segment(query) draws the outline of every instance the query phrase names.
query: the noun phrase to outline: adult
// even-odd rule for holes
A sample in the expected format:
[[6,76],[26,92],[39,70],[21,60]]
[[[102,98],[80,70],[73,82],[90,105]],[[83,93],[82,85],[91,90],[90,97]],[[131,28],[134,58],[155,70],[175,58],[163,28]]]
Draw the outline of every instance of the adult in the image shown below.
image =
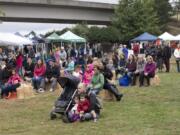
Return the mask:
[[35,52],[33,48],[34,47],[29,46],[28,57],[32,58],[33,60],[35,57]]
[[61,47],[60,54],[60,58],[62,65],[62,67],[65,67],[66,65],[67,54],[64,48],[65,47]]
[[176,59],[177,67],[177,71],[180,72],[180,42],[177,46],[177,47],[174,52],[174,55]]
[[95,65],[94,68],[94,74],[91,81],[90,85],[88,87],[90,90],[90,92],[96,95],[99,94],[99,93],[102,89],[104,85],[104,77],[100,70],[101,70],[99,66],[97,65]]
[[53,92],[54,91],[57,84],[57,79],[59,78],[60,74],[60,69],[55,63],[53,60],[49,60],[48,63],[48,65],[46,71],[45,78],[45,82],[50,83],[51,83],[50,91]]
[[46,70],[46,66],[45,65],[41,59],[40,58],[37,62],[37,63],[34,70],[34,77],[32,78],[32,82],[34,90],[37,92],[44,92],[45,82],[44,78]]
[[168,44],[165,44],[165,46],[163,50],[163,60],[166,68],[166,72],[169,72],[170,70],[170,63],[171,53],[171,49]]
[[129,59],[128,58],[128,52],[127,45],[123,45],[123,47],[122,51],[125,57],[125,60]]
[[135,58],[135,56],[131,54],[128,59],[128,61],[126,65],[126,69],[127,75],[131,78],[136,70],[136,66],[137,66]]
[[104,85],[104,89],[108,90],[109,91],[115,95],[113,96],[115,96],[117,101],[120,101],[123,95],[124,94],[120,94],[115,84],[115,80],[112,80],[113,76],[113,74],[111,70],[106,66],[105,65],[103,72],[105,82]]
[[144,69],[144,73],[143,71],[140,75],[140,81],[139,79],[140,83],[140,87],[144,85],[144,78],[148,79],[147,80],[147,86],[151,85],[150,84],[150,78],[153,78],[155,76],[156,66],[155,62],[153,61],[153,57],[151,56],[147,56],[147,62]]
[[66,69],[65,68],[65,72],[70,73],[72,73],[74,71],[75,65],[74,58],[68,58],[68,65]]
[[27,62],[24,66],[24,77],[26,81],[27,79],[27,81],[33,78],[33,74],[35,65],[34,64],[30,56],[28,59],[27,57]]
[[146,57],[150,55],[151,56],[153,57],[153,60],[155,60],[156,50],[155,46],[151,43],[146,47],[145,53]]
[[139,75],[144,71],[144,69],[146,62],[143,56],[139,56],[137,61],[137,65],[136,68],[137,66],[135,73],[134,71],[132,82],[132,86],[136,85],[136,80]]
[[91,93],[86,93],[89,91],[86,91],[85,85],[82,83],[81,82],[78,86],[78,95],[83,94],[87,94],[87,96],[90,102],[90,105],[89,112],[84,114],[84,120],[93,120],[93,118],[96,123],[97,118],[99,118],[100,113],[101,105],[95,94]]
[[162,71],[163,67],[163,50],[162,46],[157,46],[156,52],[156,56],[157,68],[160,70],[158,71]]
[[20,51],[19,49],[18,54],[16,58],[16,70],[20,76],[23,76],[22,70],[23,62],[23,56],[21,52]]

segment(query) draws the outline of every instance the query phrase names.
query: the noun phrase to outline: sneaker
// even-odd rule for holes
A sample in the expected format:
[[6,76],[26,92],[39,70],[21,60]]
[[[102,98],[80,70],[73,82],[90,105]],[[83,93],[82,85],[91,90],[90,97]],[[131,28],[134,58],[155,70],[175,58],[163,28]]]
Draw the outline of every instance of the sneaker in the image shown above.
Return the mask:
[[94,120],[95,124],[97,122],[97,118],[94,118],[93,122]]
[[52,88],[48,91],[53,92],[54,90]]
[[119,94],[121,95],[118,95],[116,99],[117,101],[121,101],[121,100],[123,96],[123,94]]
[[45,92],[43,88],[41,88],[37,91],[40,93],[44,93]]

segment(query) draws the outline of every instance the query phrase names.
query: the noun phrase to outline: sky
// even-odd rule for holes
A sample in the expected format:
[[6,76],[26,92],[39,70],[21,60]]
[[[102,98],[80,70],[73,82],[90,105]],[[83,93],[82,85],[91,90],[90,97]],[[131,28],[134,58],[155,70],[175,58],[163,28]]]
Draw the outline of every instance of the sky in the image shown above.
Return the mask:
[[[10,22],[0,22],[0,32],[10,33],[14,33],[19,32],[24,35],[28,33],[33,30],[34,31],[39,34],[44,34],[49,31],[60,29],[62,29],[66,27],[72,27],[75,25],[69,24],[58,24],[42,23],[26,23]],[[114,4],[118,2],[118,0],[78,0],[80,1],[84,1],[97,2],[108,3],[112,3]]]

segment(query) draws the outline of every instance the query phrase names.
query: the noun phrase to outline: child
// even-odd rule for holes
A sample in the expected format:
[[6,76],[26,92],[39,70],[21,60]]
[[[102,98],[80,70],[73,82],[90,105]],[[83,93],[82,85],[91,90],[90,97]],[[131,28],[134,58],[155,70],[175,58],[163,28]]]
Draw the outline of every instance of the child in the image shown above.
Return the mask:
[[68,114],[68,118],[69,117],[71,122],[79,121],[80,119],[80,117],[77,111],[77,109],[79,101],[79,97],[77,95],[74,99],[75,104],[74,105],[73,107]]
[[16,90],[20,85],[20,83],[22,80],[18,74],[17,74],[15,69],[12,70],[12,75],[9,79],[7,83],[3,86],[2,85],[1,91],[2,89],[1,96],[2,98],[5,94],[6,98],[10,98],[11,97],[11,93],[14,98],[16,95]]
[[86,86],[89,85],[94,74],[94,68],[93,64],[88,64],[86,70],[84,74],[83,82]]
[[86,94],[82,93],[84,94],[80,94],[80,99],[77,107],[77,111],[79,115],[81,120],[84,120],[84,115],[87,111],[88,113],[88,111],[90,107],[90,103],[88,99],[86,98]]
[[73,76],[77,77],[78,78],[82,81],[82,73],[83,75],[81,68],[81,66],[79,65],[77,66],[76,67],[74,72],[73,70]]

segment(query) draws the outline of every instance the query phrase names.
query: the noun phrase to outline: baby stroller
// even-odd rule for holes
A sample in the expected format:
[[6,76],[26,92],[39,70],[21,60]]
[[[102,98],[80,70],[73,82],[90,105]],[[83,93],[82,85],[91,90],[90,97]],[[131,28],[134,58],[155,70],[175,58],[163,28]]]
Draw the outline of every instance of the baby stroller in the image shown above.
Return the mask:
[[67,118],[67,114],[68,112],[72,107],[72,103],[74,98],[77,93],[77,88],[80,81],[79,78],[72,76],[68,76],[66,77],[61,77],[58,79],[58,83],[60,84],[63,89],[63,91],[60,96],[55,102],[54,108],[53,109],[50,114],[50,118],[51,120],[56,119],[58,114],[62,115],[64,120],[65,119]]

